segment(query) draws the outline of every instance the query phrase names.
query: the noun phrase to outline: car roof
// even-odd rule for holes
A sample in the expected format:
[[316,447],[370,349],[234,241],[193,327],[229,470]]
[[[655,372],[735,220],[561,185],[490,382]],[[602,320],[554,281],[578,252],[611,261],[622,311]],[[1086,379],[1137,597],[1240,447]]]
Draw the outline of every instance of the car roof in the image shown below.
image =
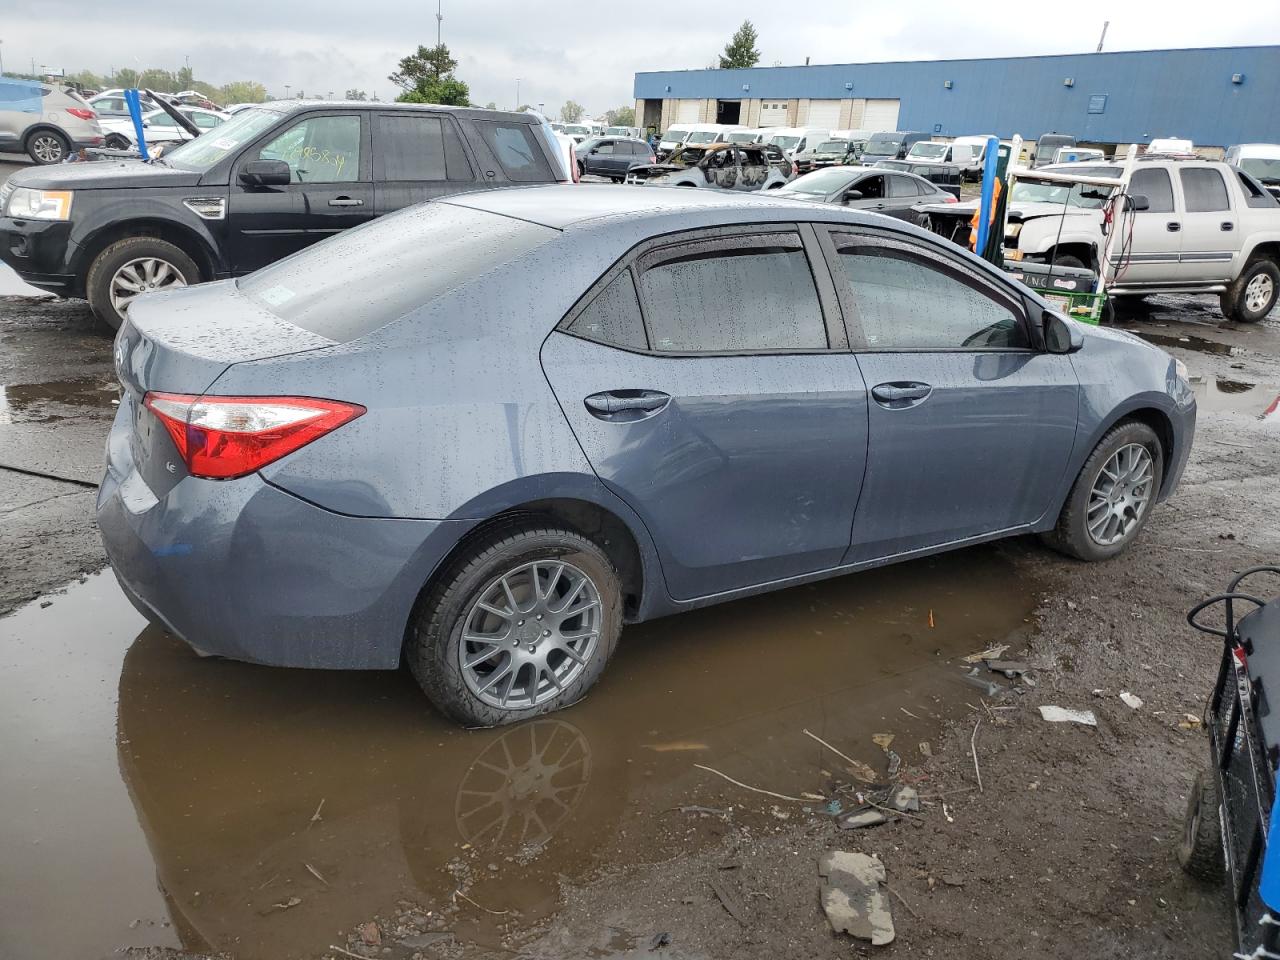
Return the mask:
[[[540,118],[533,114],[490,110],[474,107],[458,107],[435,104],[426,104],[345,100],[303,100],[292,99],[267,101],[256,106],[287,115],[309,110],[324,109],[351,109],[374,110],[381,112],[447,112],[458,116],[476,119],[492,119],[515,120],[535,124],[541,123]],[[573,125],[590,126],[587,123]]]
[[613,218],[633,219],[638,217],[670,223],[671,229],[693,228],[721,223],[815,219],[813,204],[766,195],[654,186],[624,188],[608,184],[554,184],[467,193],[435,201],[510,217],[561,230],[585,223]]

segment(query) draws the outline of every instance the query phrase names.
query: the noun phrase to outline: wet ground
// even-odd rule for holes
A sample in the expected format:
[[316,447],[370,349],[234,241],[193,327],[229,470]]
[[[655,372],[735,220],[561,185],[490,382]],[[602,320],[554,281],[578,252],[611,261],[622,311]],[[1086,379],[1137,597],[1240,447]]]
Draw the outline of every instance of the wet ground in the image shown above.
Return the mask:
[[[1202,405],[1196,448],[1181,490],[1124,558],[1095,568],[1072,563],[1018,540],[760,597],[632,628],[597,690],[574,710],[504,731],[463,731],[435,717],[406,674],[283,671],[199,658],[140,618],[105,571],[91,512],[105,433],[115,408],[109,344],[82,304],[0,297],[0,613],[0,706],[0,958],[101,958],[122,947],[224,952],[246,958],[341,956],[719,957],[848,956],[816,908],[814,858],[833,846],[877,853],[888,865],[900,940],[884,956],[1204,956],[1226,946],[1230,934],[1221,895],[1186,881],[1171,858],[1181,804],[1204,743],[1176,719],[1203,706],[1216,655],[1180,627],[1181,611],[1244,565],[1280,558],[1276,415],[1280,381],[1280,323],[1222,324],[1212,298],[1158,298],[1125,306],[1120,322],[1187,361]],[[927,795],[921,818],[854,834],[837,831],[821,797],[850,799],[851,767],[804,732],[811,731],[881,778],[910,779]],[[974,669],[961,658],[996,643],[1032,664],[1031,683]],[[1097,710],[1099,730],[1046,728],[1034,708],[1042,702]],[[709,878],[747,904],[733,916]],[[1137,713],[1115,699],[1124,688],[1147,700]],[[978,792],[971,746],[981,751],[985,790]],[[670,933],[671,947],[647,949],[658,933]]]

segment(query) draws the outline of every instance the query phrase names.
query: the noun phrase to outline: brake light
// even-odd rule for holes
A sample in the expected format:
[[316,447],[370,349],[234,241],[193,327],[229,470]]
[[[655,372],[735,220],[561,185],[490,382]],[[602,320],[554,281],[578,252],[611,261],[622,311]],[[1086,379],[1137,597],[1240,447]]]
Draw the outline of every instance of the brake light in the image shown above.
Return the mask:
[[92,120],[96,118],[96,114],[92,109],[76,108],[66,108],[66,112],[82,120]]
[[335,401],[302,397],[221,397],[148,392],[143,404],[160,420],[192,475],[212,479],[231,479],[247,475],[325,435],[366,412],[363,406]]
[[943,202],[946,203],[958,203],[958,198],[948,192]]

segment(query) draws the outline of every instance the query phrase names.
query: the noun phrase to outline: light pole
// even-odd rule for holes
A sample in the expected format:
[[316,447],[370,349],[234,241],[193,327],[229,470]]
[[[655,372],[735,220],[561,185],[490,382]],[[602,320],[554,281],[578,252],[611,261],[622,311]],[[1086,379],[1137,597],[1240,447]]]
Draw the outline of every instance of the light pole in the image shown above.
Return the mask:
[[520,103],[520,86],[521,78],[517,77],[516,80],[516,96],[514,109],[518,110]]
[[4,74],[3,73],[3,63],[2,52],[3,40],[0,40],[0,75]]
[[437,22],[437,48],[442,44],[442,22],[443,18],[441,8],[442,4],[442,0],[437,0],[437,12],[436,16]]
[[284,84],[285,92],[286,90],[286,95],[285,99],[289,99],[289,93],[291,88],[291,84]]

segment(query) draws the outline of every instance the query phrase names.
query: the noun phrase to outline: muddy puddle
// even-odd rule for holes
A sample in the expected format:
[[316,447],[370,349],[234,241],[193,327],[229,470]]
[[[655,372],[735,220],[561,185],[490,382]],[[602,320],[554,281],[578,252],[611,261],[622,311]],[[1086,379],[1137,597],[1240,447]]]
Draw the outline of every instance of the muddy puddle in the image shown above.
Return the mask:
[[[101,957],[123,945],[173,945],[273,960],[313,955],[342,940],[355,923],[392,911],[401,898],[438,910],[461,888],[470,899],[448,923],[460,940],[488,944],[555,911],[560,876],[579,880],[614,862],[663,860],[732,828],[717,818],[697,818],[678,807],[742,805],[735,818],[773,828],[768,802],[693,766],[701,763],[744,782],[781,793],[822,792],[843,775],[838,760],[801,732],[807,729],[880,772],[889,761],[872,736],[891,732],[904,763],[915,763],[944,718],[983,693],[966,681],[961,657],[999,641],[1021,645],[1038,592],[999,548],[974,549],[745,600],[628,629],[618,655],[589,699],[568,711],[510,728],[466,732],[435,716],[407,674],[286,671],[200,658],[138,617],[106,573],[0,621],[0,804],[7,817],[0,841],[0,956]],[[789,805],[790,816],[821,816]]]
[[85,416],[86,408],[102,411],[105,416],[113,416],[120,389],[114,377],[88,377],[32,384],[0,384],[0,424],[25,422],[44,423]]
[[1280,423],[1280,416],[1276,415],[1280,407],[1280,385],[1263,383],[1220,377],[1192,377],[1190,381],[1200,409],[1205,411],[1246,413],[1254,415],[1259,419]]

